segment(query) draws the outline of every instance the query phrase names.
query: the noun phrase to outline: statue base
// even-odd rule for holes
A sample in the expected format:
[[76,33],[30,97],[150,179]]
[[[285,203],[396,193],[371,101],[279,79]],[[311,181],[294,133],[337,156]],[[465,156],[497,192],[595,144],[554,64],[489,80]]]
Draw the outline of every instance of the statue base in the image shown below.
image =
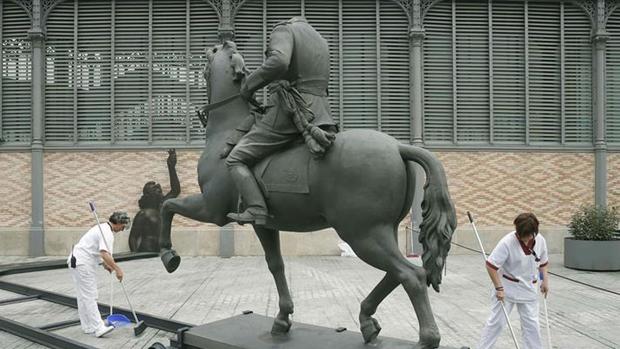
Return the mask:
[[[196,349],[334,349],[414,349],[417,343],[399,339],[379,336],[374,342],[365,345],[361,333],[348,331],[342,328],[335,329],[299,323],[294,323],[288,334],[280,336],[273,336],[270,332],[274,318],[248,313],[198,326],[179,332],[177,340],[171,339],[171,348]],[[442,346],[438,349],[457,349]],[[467,349],[465,346],[460,349]]]

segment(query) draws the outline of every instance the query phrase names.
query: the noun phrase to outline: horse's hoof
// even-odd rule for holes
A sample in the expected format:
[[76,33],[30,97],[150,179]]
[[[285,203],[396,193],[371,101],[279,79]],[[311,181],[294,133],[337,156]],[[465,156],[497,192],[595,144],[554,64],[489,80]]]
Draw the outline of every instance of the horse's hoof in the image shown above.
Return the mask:
[[283,335],[289,332],[289,331],[291,327],[292,323],[290,320],[284,320],[276,318],[274,321],[271,332],[272,335]]
[[415,347],[415,349],[433,349],[439,347],[441,337],[437,331],[421,331],[419,341]]
[[360,324],[360,329],[362,333],[365,343],[369,343],[375,340],[381,330],[381,327],[376,319],[371,317]]
[[181,259],[178,255],[175,250],[169,249],[162,249],[160,252],[160,257],[166,269],[169,273],[173,273],[178,267],[180,263]]

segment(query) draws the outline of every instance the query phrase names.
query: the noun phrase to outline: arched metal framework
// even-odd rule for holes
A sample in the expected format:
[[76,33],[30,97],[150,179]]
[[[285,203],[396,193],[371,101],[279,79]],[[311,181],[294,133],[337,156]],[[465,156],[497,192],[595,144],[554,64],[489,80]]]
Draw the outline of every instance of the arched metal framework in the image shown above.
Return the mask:
[[[10,0],[24,10],[31,22],[31,26],[28,35],[31,42],[31,71],[32,128],[30,144],[32,155],[32,206],[31,255],[39,255],[43,253],[43,185],[42,181],[43,165],[43,148],[45,144],[45,75],[47,22],[53,12],[64,0]],[[592,114],[595,120],[593,130],[593,142],[589,149],[594,149],[596,162],[595,177],[596,204],[602,205],[606,203],[606,156],[608,144],[605,133],[606,53],[606,45],[609,36],[607,29],[608,20],[618,6],[617,0],[568,0],[583,10],[591,21],[592,59]],[[403,10],[408,30],[408,54],[406,66],[409,83],[407,90],[409,131],[406,141],[417,144],[423,144],[423,74],[424,68],[423,49],[426,33],[424,27],[424,22],[429,10],[444,0],[388,0],[396,4]],[[235,32],[235,22],[245,6],[257,0],[201,0],[213,8],[219,19],[218,32],[220,40],[232,38]],[[381,108],[389,108],[389,98],[381,95],[389,91],[394,87],[383,88],[377,84],[378,112],[381,116]],[[349,66],[340,62],[335,68],[340,80],[337,85],[338,96],[342,96],[349,87],[343,89],[343,73]],[[388,68],[381,65],[378,60],[374,69],[375,76],[389,73]],[[339,57],[347,53],[340,42],[336,50]],[[381,47],[382,40],[378,39],[375,46],[378,51],[391,49]],[[336,37],[343,38],[343,31],[340,27],[335,33]],[[3,147],[18,149],[6,143]],[[341,8],[338,19],[344,18]],[[377,124],[380,130],[382,124],[380,119]],[[381,9],[377,1],[377,12]],[[0,133],[2,128],[0,112]],[[0,96],[3,87],[0,83]],[[344,110],[341,104],[338,111]],[[396,87],[405,85],[401,82]]]

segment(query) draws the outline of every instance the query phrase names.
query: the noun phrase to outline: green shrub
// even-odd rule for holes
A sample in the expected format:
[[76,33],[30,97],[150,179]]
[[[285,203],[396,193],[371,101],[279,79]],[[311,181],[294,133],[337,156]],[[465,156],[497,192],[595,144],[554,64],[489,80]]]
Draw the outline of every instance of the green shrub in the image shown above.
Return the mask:
[[583,205],[573,215],[569,224],[569,232],[575,239],[584,240],[610,240],[614,239],[614,233],[618,228],[620,221],[620,217],[615,207],[607,208],[598,208],[593,205]]

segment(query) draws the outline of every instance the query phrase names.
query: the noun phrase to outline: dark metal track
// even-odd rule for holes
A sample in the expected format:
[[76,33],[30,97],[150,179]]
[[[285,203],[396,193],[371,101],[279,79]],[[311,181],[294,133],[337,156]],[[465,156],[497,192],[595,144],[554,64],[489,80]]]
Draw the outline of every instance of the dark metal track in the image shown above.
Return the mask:
[[32,295],[19,297],[3,300],[0,301],[0,305],[5,305],[18,303],[25,302],[39,298],[39,297],[38,293],[37,295]]
[[[0,331],[5,331],[28,340],[53,348],[64,349],[94,349],[94,347],[77,342],[71,339],[57,335],[48,331],[77,324],[80,322],[73,320],[46,325],[39,328],[5,318],[0,316]],[[43,300],[77,309],[77,302],[76,298],[36,288],[0,280],[0,289],[22,295],[23,296],[1,301],[0,305],[35,300]],[[5,275],[56,269],[67,268],[66,260],[50,261],[0,266],[0,276]],[[139,319],[149,327],[168,332],[175,333],[180,329],[193,327],[196,325],[168,319],[140,312],[135,312]],[[154,253],[127,253],[113,256],[117,261],[145,258],[158,256]],[[115,307],[114,312],[133,319],[132,312],[128,309]],[[97,303],[101,314],[108,314],[109,304]]]
[[36,343],[41,344],[54,349],[97,349],[94,347],[80,343],[65,337],[21,323],[0,316],[0,330],[10,333]]
[[[76,298],[52,292],[13,283],[0,280],[0,289],[28,296],[38,295],[38,299],[47,301],[77,309],[77,302]],[[193,327],[193,324],[171,320],[140,312],[136,312],[139,319],[145,322],[146,326],[169,332],[175,332],[179,329],[185,327]],[[129,309],[114,307],[114,312],[125,315],[129,318],[134,318]],[[109,304],[98,303],[100,312],[105,313],[109,308]]]
[[[57,260],[41,261],[25,263],[20,263],[0,265],[0,276],[7,275],[40,271],[44,271],[57,269],[68,268],[66,259],[59,259]],[[119,253],[113,255],[115,261],[117,262],[156,257],[159,255],[153,252],[139,252],[137,253],[129,252]]]

